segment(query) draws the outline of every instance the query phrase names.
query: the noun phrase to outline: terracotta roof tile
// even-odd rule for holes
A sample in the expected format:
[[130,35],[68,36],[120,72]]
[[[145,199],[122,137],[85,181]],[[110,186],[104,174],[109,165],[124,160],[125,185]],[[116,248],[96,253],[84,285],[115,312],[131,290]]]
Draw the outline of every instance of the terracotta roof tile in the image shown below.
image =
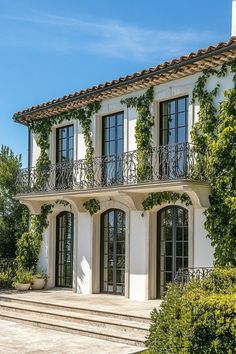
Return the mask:
[[217,50],[223,48],[228,49],[232,44],[236,44],[236,37],[232,37],[228,42],[221,42],[214,46],[212,45],[207,48],[202,48],[195,52],[192,52],[188,55],[184,55],[179,58],[164,62],[164,63],[129,75],[107,82],[97,85],[91,87],[87,89],[75,92],[71,94],[34,106],[31,107],[19,112],[16,112],[13,116],[15,120],[19,120],[20,121],[22,117],[28,114],[33,115],[34,111],[41,109],[41,108],[46,109],[50,108],[50,106],[63,102],[69,99],[79,98],[85,94],[92,93],[96,94],[96,91],[107,88],[107,87],[111,87],[120,83],[130,83],[127,81],[134,79],[138,79],[142,80],[146,74],[155,73],[158,75],[158,71],[170,67],[170,70],[173,65],[182,63],[187,65],[189,60],[196,58],[200,60],[202,55],[209,53],[213,53]]

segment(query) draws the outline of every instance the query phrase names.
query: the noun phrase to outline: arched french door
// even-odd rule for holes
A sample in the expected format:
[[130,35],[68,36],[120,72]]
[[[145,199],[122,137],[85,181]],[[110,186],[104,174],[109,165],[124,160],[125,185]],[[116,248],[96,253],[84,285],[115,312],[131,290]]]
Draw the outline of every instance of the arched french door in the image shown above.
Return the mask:
[[73,213],[65,211],[56,216],[56,262],[55,283],[56,287],[66,287],[71,288],[73,285],[73,238],[74,222]]
[[101,216],[101,253],[100,276],[101,281],[100,288],[102,293],[109,293],[123,295],[125,294],[125,249],[126,227],[125,213],[121,210],[117,209],[111,209],[104,212]]
[[162,209],[157,213],[157,226],[158,224],[157,243],[157,297],[160,298],[163,294],[166,288],[166,283],[174,281],[174,278],[179,268],[184,268],[188,267],[188,250],[189,246],[188,225],[188,211],[182,207],[174,206],[169,206]]

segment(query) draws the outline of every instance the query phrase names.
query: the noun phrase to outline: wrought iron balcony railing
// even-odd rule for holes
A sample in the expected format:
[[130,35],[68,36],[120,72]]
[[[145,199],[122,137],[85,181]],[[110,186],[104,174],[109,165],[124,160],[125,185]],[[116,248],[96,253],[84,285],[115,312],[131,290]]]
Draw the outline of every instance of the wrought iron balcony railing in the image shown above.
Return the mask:
[[180,268],[177,272],[175,278],[175,283],[181,285],[179,286],[183,286],[186,284],[192,279],[202,279],[207,278],[214,269],[213,267],[203,267],[199,268]]
[[133,185],[143,183],[152,183],[157,181],[161,181],[185,179],[192,179],[196,160],[196,153],[193,145],[186,143],[179,143],[179,144],[156,147],[140,152],[136,151],[132,151],[110,156],[94,157],[91,161],[85,160],[68,161],[38,168],[36,167],[29,169],[22,169],[17,178],[16,185],[18,194],[39,193],[53,191],[94,189],[97,188],[124,185]]

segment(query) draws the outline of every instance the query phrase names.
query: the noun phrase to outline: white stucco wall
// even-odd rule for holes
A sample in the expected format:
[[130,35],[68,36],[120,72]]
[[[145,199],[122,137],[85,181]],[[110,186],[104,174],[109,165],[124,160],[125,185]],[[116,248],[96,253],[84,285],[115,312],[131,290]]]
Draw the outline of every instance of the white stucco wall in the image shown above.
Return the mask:
[[131,211],[130,214],[130,281],[129,298],[135,300],[141,300],[143,301],[148,299],[148,282],[149,260],[149,213],[145,213],[143,218],[140,211]]
[[[100,156],[102,151],[101,148],[101,124],[102,116],[117,112],[124,111],[124,151],[131,151],[136,149],[135,134],[135,125],[137,117],[136,111],[132,108],[128,108],[120,103],[121,99],[135,95],[139,96],[145,92],[145,90],[140,90],[130,94],[106,100],[102,102],[100,111],[92,119],[91,134],[95,150],[95,156]],[[154,87],[154,97],[153,110],[155,118],[155,125],[153,129],[153,145],[156,146],[159,144],[158,138],[159,124],[159,103],[166,100],[187,95],[189,96],[189,133],[193,123],[198,120],[199,107],[197,101],[194,106],[191,104],[192,96],[192,92],[197,79],[202,73],[197,74],[193,75],[159,85]],[[233,76],[230,72],[223,78],[218,78],[215,76],[209,78],[207,85],[207,89],[210,90],[214,89],[219,82],[220,84],[219,93],[215,100],[215,104],[219,105],[223,98],[224,91],[234,87]],[[86,150],[80,124],[76,121],[75,126],[75,159],[84,159]],[[40,150],[36,144],[33,134],[31,138],[32,142],[31,156],[32,166],[35,166]],[[55,127],[51,135],[50,140],[51,146],[50,157],[53,162],[55,162]],[[74,122],[66,122],[60,123],[60,126],[71,124]],[[190,140],[190,133],[189,135],[189,142]]]
[[214,256],[214,250],[212,246],[211,245],[209,238],[206,237],[207,233],[205,229],[204,228],[204,223],[206,218],[204,214],[203,214],[205,210],[204,208],[194,208],[194,267],[211,267],[213,266]]
[[84,213],[78,212],[78,234],[73,237],[77,237],[77,267],[76,265],[77,271],[77,292],[84,294],[92,294],[92,264],[93,256],[92,258],[93,244],[93,227],[92,218],[89,213]]

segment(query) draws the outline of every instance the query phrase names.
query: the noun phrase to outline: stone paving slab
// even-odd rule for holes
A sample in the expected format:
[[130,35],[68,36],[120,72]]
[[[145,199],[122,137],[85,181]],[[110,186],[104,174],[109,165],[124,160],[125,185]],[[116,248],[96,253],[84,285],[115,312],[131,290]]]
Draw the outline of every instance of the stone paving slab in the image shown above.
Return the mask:
[[50,330],[4,320],[0,320],[0,331],[1,335],[0,340],[0,353],[15,354],[37,354],[41,353],[46,354],[129,354],[140,353],[144,350],[136,347],[124,344],[111,342],[93,338]]
[[0,295],[8,295],[24,299],[24,298],[30,300],[51,303],[68,306],[83,308],[87,308],[95,310],[105,311],[123,314],[127,315],[131,315],[145,317],[150,317],[150,313],[154,307],[159,308],[161,300],[136,301],[128,299],[123,296],[102,294],[84,295],[78,294],[73,292],[72,290],[54,288],[56,289],[49,289],[38,291],[18,292],[14,290],[8,291],[0,291]]

